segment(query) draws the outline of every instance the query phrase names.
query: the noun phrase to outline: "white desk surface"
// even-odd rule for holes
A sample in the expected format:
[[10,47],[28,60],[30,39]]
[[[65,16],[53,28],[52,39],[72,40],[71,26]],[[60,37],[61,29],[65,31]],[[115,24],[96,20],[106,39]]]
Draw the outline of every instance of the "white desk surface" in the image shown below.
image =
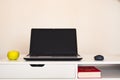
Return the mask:
[[8,60],[6,56],[6,58],[1,58],[0,60],[0,64],[120,64],[120,54],[118,55],[119,54],[113,55],[107,54],[109,55],[102,55],[104,56],[104,60],[102,61],[95,61],[93,57],[96,55],[82,55],[80,56],[84,58],[80,61],[26,61],[22,58],[27,55],[21,55],[18,60],[12,61]]

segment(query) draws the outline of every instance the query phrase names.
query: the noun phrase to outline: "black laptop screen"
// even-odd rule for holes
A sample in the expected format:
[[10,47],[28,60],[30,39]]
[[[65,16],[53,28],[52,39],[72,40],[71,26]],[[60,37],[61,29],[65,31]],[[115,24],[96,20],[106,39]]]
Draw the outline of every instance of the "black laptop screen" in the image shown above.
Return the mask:
[[35,28],[31,30],[31,34],[30,49],[30,56],[76,56],[77,54],[77,44],[76,33],[76,29],[35,29]]

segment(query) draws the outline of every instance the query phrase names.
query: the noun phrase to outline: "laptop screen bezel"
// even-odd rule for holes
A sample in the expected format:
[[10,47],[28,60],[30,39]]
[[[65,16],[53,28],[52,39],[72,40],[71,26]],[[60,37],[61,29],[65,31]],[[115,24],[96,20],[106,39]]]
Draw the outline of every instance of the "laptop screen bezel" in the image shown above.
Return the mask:
[[[30,44],[30,48],[29,52],[30,50],[29,55],[32,56],[76,56],[78,55],[77,50],[77,36],[76,29],[74,28],[69,28],[65,29],[64,27],[64,29],[60,28],[61,29],[55,28],[54,29],[48,28],[50,29],[46,28],[48,29],[44,28],[46,29],[42,28],[32,28],[31,31]],[[32,43],[33,45],[32,40],[33,36],[33,32],[37,31],[38,30],[52,30],[50,31],[57,30],[67,30],[65,31],[70,30],[74,32],[74,35],[75,39],[74,37],[75,41],[74,39],[75,43],[75,48],[74,52],[69,54],[67,53],[66,55],[66,53],[63,55],[64,54],[61,55],[56,54],[58,55],[55,54],[57,53],[52,53],[52,55],[41,55],[45,53],[40,52],[39,55],[37,52],[37,55],[36,54],[32,49],[33,47]]]

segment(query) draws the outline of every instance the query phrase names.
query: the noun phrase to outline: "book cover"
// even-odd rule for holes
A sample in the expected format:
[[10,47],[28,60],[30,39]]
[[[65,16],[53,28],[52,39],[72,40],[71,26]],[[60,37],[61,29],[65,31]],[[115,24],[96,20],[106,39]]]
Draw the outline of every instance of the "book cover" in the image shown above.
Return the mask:
[[78,69],[78,78],[101,78],[101,71],[95,67],[93,66],[79,66]]

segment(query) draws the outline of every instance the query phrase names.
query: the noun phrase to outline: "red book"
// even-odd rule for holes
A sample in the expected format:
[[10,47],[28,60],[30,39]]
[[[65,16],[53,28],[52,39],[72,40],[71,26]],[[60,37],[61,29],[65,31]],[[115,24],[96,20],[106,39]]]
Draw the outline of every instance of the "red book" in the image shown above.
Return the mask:
[[101,71],[95,67],[93,66],[79,66],[78,69],[78,78],[101,78]]

